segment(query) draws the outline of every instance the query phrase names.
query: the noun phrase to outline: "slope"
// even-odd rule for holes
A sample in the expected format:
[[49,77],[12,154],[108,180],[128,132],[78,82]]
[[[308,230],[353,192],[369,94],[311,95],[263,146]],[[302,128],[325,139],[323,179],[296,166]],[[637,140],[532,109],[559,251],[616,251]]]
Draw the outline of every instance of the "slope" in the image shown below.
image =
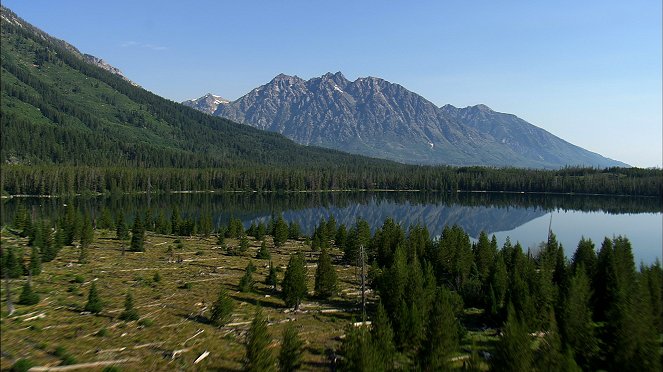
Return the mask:
[[384,164],[384,162],[350,155],[330,150],[298,145],[280,135],[265,132],[220,118],[203,114],[193,109],[162,98],[137,86],[119,75],[98,66],[66,42],[53,38],[19,18],[4,6],[1,10],[2,59],[1,104],[2,148],[0,154],[2,163],[21,164],[52,164],[108,166],[181,167],[230,167],[268,165],[295,166],[335,166],[339,164]]

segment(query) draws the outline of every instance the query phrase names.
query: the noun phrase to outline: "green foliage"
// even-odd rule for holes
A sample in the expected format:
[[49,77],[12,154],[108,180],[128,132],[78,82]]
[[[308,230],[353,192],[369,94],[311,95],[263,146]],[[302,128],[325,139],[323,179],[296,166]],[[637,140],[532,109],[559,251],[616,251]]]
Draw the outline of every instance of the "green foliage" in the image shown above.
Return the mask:
[[513,306],[509,304],[507,315],[507,320],[503,327],[502,336],[496,346],[495,354],[491,361],[492,369],[502,371],[527,371],[532,369],[533,365],[533,355],[531,347],[531,341],[525,325],[517,317]]
[[348,371],[363,371],[367,372],[378,371],[384,371],[388,370],[387,360],[383,356],[383,351],[378,349],[376,345],[372,341],[371,332],[365,327],[355,327],[350,324],[346,330],[345,337],[340,349],[340,353],[343,357],[341,364],[341,370]]
[[245,356],[243,370],[249,372],[255,372],[276,371],[276,366],[275,359],[272,350],[269,346],[272,342],[267,327],[267,320],[263,314],[262,310],[258,307],[248,332],[246,344],[246,354]]
[[134,321],[139,319],[140,317],[137,311],[134,307],[132,294],[128,291],[125,298],[124,311],[120,314],[119,319],[126,321]]
[[393,362],[396,351],[394,340],[394,333],[387,313],[380,302],[378,305],[377,311],[371,325],[371,333],[372,341],[376,349],[382,353],[383,359],[388,370],[393,364]]
[[39,301],[39,295],[33,291],[30,282],[27,280],[22,289],[19,299],[18,304],[27,305],[36,305]]
[[256,259],[264,259],[271,260],[271,254],[268,248],[265,240],[261,241],[261,246],[256,256]]
[[91,284],[90,288],[87,302],[84,307],[84,310],[92,313],[96,314],[100,313],[103,308],[103,305],[96,288],[96,283],[93,281]]
[[296,222],[295,221],[291,221],[288,228],[288,238],[293,240],[297,240],[300,238],[301,234],[301,229],[300,225]]
[[30,261],[30,265],[29,269],[31,274],[34,276],[39,275],[41,272],[41,256],[38,251],[38,248],[35,246],[33,246],[31,252]]
[[85,247],[85,248],[89,247],[92,242],[94,238],[94,232],[92,224],[90,219],[86,215],[83,220],[81,231],[80,242],[81,247]]
[[274,226],[273,239],[274,237],[274,243],[277,248],[282,246],[288,238],[289,232],[289,228],[287,224],[283,219],[282,216],[279,216]]
[[452,370],[451,366],[449,362],[450,357],[458,348],[459,339],[457,322],[454,316],[450,293],[447,289],[440,288],[437,292],[430,316],[427,328],[427,336],[420,355],[421,366],[423,370],[432,371]]
[[274,266],[272,261],[270,259],[269,268],[269,272],[265,280],[265,284],[271,286],[272,289],[275,290],[278,283],[277,272],[275,267]]
[[253,278],[253,274],[256,268],[250,261],[245,270],[245,273],[241,279],[238,285],[238,289],[242,292],[252,292],[253,290],[254,282]]
[[[10,278],[19,278],[23,273],[22,253],[22,249],[20,248],[9,247],[7,250],[7,254],[3,257],[4,263],[4,270],[6,270],[7,274]],[[15,252],[18,251],[18,254]]]
[[278,359],[278,370],[284,372],[289,372],[299,370],[301,366],[304,342],[299,338],[298,331],[292,323],[288,323],[283,332],[281,347]]
[[116,235],[117,239],[121,240],[125,240],[129,238],[129,232],[124,218],[124,214],[120,211],[117,217],[116,224]]
[[136,215],[132,228],[131,245],[130,250],[136,252],[143,252],[144,248],[145,230],[142,222],[138,215]]
[[293,307],[297,311],[301,302],[306,295],[307,291],[307,272],[305,264],[305,259],[303,253],[299,252],[290,256],[289,262],[282,283],[282,296],[285,302],[286,307]]
[[323,248],[319,256],[318,262],[315,275],[315,279],[314,292],[317,297],[325,299],[335,295],[337,290],[337,275],[329,254],[325,248]]
[[228,296],[227,291],[223,288],[221,288],[218,295],[216,300],[212,306],[210,317],[210,323],[216,326],[222,326],[226,324],[230,318],[231,315],[234,308],[233,300]]
[[35,365],[34,364],[31,360],[27,359],[18,359],[12,366],[10,370],[12,372],[26,372],[31,368]]

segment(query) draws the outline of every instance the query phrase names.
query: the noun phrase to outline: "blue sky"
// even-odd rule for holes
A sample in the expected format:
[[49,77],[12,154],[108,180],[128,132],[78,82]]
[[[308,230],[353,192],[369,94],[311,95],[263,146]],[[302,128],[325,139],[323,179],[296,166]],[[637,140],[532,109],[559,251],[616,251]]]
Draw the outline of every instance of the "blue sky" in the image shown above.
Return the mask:
[[308,78],[341,70],[349,80],[373,75],[402,85],[440,106],[448,103],[461,107],[482,103],[498,111],[512,113],[579,146],[639,167],[662,166],[662,49],[661,0],[602,1],[428,1],[408,2],[386,1],[190,1],[93,1],[3,0],[3,4],[37,27],[78,47],[81,51],[103,58],[145,88],[177,102],[212,92],[233,100],[282,73]]

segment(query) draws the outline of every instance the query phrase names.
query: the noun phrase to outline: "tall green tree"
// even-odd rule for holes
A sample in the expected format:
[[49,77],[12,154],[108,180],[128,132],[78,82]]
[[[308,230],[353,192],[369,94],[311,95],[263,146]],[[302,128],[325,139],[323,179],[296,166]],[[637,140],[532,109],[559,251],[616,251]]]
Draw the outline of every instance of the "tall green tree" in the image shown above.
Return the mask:
[[387,370],[392,368],[395,354],[396,352],[393,329],[387,313],[381,302],[378,305],[376,313],[371,325],[371,337],[374,347],[381,352],[384,359],[384,362]]
[[121,240],[125,240],[129,238],[129,231],[127,225],[125,221],[124,215],[122,211],[121,210],[118,214],[116,222],[116,235],[117,239]]
[[289,228],[287,224],[280,215],[274,226],[274,234],[273,232],[274,243],[276,247],[280,247],[287,241],[289,233]]
[[326,299],[336,294],[337,286],[337,276],[336,271],[332,263],[331,258],[326,248],[323,248],[319,256],[315,277],[314,293],[317,297]]
[[289,322],[286,326],[283,332],[281,347],[278,359],[278,370],[284,372],[292,372],[300,369],[302,361],[303,347],[304,343],[300,338],[296,329],[292,322]]
[[18,303],[24,305],[33,305],[39,303],[39,295],[33,291],[31,286],[30,281],[26,281],[22,289],[19,299]]
[[509,304],[507,314],[507,320],[504,325],[502,331],[502,335],[496,346],[494,356],[491,360],[491,369],[499,371],[530,371],[533,367],[533,355],[531,347],[531,341],[524,323],[517,318],[513,305]]
[[428,371],[444,371],[451,370],[450,357],[458,348],[458,326],[454,314],[452,305],[450,301],[451,297],[447,289],[441,287],[437,292],[435,300],[430,316],[427,329],[427,336],[419,358],[423,370]]
[[566,296],[563,308],[560,325],[560,332],[562,340],[569,350],[573,352],[577,363],[585,370],[593,370],[593,364],[599,350],[598,340],[596,337],[595,326],[592,319],[591,300],[591,291],[589,279],[587,275],[587,271],[582,264],[575,267],[575,273],[571,279],[567,296]]
[[210,321],[213,325],[217,326],[221,326],[226,324],[230,318],[231,315],[234,308],[234,305],[232,300],[228,295],[227,291],[222,287],[219,292],[217,298],[212,307],[210,317]]
[[35,246],[33,246],[31,251],[30,262],[30,268],[29,268],[31,275],[35,276],[40,274],[41,272],[41,256],[38,251],[38,248]]
[[245,274],[243,276],[240,280],[238,287],[241,292],[252,292],[254,284],[253,273],[255,271],[255,267],[250,261],[245,270]]
[[85,305],[83,310],[96,314],[100,313],[103,308],[102,302],[96,288],[96,283],[93,281],[90,287],[87,303]]
[[256,259],[265,259],[270,260],[271,258],[271,254],[268,248],[265,240],[262,240],[260,248],[256,256]]
[[267,321],[261,309],[259,307],[256,312],[247,335],[246,348],[246,354],[243,369],[250,372],[264,372],[276,370],[276,362],[272,350],[269,346],[272,342],[267,327]]
[[130,250],[136,252],[143,252],[144,250],[145,229],[141,220],[137,214],[135,218],[133,223],[132,230],[131,243]]
[[298,310],[301,303],[307,292],[307,273],[304,256],[302,252],[299,252],[290,256],[289,262],[284,275],[284,278],[281,284],[282,288],[282,296],[287,307],[294,307],[295,310]]
[[265,284],[271,286],[272,290],[276,290],[276,288],[278,281],[276,268],[274,266],[272,261],[270,259],[269,267],[269,271],[267,276],[265,280]]

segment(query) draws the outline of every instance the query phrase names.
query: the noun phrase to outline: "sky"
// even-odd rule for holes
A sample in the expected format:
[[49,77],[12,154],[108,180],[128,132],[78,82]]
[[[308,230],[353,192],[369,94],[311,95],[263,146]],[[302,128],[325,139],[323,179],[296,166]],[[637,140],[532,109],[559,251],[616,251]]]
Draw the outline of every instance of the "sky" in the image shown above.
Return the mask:
[[512,113],[574,144],[638,167],[661,167],[663,162],[662,65],[662,12],[660,0],[546,1],[344,1],[325,2],[317,1],[143,1],[3,0],[3,4],[40,29],[112,64],[145,89],[178,102],[210,92],[234,100],[283,73],[307,79],[340,70],[350,80],[371,75],[397,83],[440,106],[447,104],[462,107],[483,103],[496,111]]

